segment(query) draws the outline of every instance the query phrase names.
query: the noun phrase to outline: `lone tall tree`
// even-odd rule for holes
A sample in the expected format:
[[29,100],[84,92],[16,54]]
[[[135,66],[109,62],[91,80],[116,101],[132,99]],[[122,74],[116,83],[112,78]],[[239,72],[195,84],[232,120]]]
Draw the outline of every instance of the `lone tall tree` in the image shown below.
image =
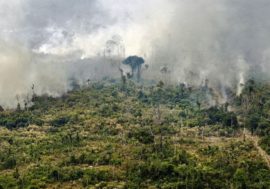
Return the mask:
[[130,56],[124,60],[123,63],[123,64],[128,65],[130,66],[132,71],[132,75],[131,75],[133,78],[136,73],[136,77],[138,81],[140,81],[141,75],[141,68],[142,64],[146,63],[145,62],[143,58],[136,56]]

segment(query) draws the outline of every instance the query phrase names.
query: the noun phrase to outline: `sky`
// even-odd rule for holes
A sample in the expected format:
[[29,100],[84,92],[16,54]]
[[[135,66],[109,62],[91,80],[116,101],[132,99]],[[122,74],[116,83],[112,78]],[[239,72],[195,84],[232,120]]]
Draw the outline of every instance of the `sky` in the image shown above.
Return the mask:
[[[209,79],[210,85],[221,90],[230,87],[235,89],[237,93],[242,92],[236,89],[242,83],[251,75],[263,75],[267,78],[270,65],[270,45],[269,41],[270,25],[270,2],[266,0],[147,0],[11,0],[0,0],[0,105],[6,108],[16,107],[17,103],[31,97],[33,84],[35,88],[35,94],[44,95],[59,96],[72,89],[72,81],[75,80],[82,84],[88,79],[100,79],[105,76],[119,77],[118,65],[126,56],[137,55],[143,57],[149,66],[148,70],[143,73],[144,78],[158,80],[163,77],[159,70],[166,65],[169,70],[168,80],[172,83],[188,83],[199,86],[205,79]],[[122,48],[120,55],[118,51],[114,51],[108,56],[114,56],[113,59],[104,55],[109,41],[116,41]]]

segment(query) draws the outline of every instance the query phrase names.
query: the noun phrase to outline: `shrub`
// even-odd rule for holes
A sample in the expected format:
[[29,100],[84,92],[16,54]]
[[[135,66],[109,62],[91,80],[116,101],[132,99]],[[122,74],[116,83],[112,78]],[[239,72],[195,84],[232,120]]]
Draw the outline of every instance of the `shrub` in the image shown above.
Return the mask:
[[63,117],[58,117],[54,119],[50,122],[52,126],[59,127],[66,125],[70,120],[70,117],[66,116],[61,116]]
[[16,167],[17,163],[15,158],[13,157],[8,158],[4,163],[3,166],[4,169],[12,169]]
[[138,129],[134,132],[133,133],[129,133],[129,136],[130,138],[133,137],[139,141],[140,142],[144,144],[150,144],[154,142],[154,136],[150,131],[148,127],[148,129],[146,128],[140,128]]
[[55,170],[51,171],[51,172],[48,177],[50,178],[48,179],[52,179],[54,181],[58,181],[62,179],[63,177],[63,176],[58,170]]
[[260,146],[270,155],[270,136],[266,136],[262,138],[260,142]]

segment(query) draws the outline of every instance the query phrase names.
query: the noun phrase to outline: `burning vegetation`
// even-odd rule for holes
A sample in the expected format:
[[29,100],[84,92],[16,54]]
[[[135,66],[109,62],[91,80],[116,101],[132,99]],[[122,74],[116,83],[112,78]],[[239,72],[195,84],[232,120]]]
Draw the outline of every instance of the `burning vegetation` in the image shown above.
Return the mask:
[[268,189],[270,185],[270,81],[269,73],[270,49],[269,39],[270,23],[270,0],[171,0],[153,0],[128,2],[124,0],[48,0],[44,1],[24,0],[0,1],[0,184],[0,189],[34,188],[147,188],[236,189]]

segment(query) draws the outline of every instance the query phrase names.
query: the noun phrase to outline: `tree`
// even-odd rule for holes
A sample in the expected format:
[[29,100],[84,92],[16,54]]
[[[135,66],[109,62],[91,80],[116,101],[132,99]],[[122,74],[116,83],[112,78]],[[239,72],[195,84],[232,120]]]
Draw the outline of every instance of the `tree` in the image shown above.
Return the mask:
[[246,181],[247,183],[248,177],[246,171],[244,169],[238,168],[235,173],[233,177],[236,187],[236,188],[243,189],[247,188]]
[[201,103],[198,97],[196,103],[200,112],[201,109]]
[[168,84],[168,76],[170,72],[169,68],[166,66],[162,66],[160,69],[160,73],[162,74],[166,84],[167,82]]
[[120,62],[119,59],[121,59],[125,57],[125,49],[122,38],[118,35],[113,35],[111,39],[106,42],[106,45],[104,51],[104,56],[109,59],[110,63],[113,65],[117,64],[117,66]]
[[19,168],[16,168],[14,174],[13,172],[13,176],[15,179],[19,179],[20,175],[18,169]]
[[19,111],[21,111],[21,106],[19,102],[17,105],[17,106],[16,110]]
[[126,88],[126,84],[127,80],[126,75],[124,75],[124,72],[122,68],[119,68],[119,70],[121,74],[122,85],[122,89],[125,89]]
[[133,78],[136,71],[136,75],[137,81],[140,81],[141,73],[141,67],[143,63],[144,65],[145,61],[143,58],[136,56],[130,56],[124,60],[123,63],[123,64],[128,65],[130,66],[132,71],[131,76],[131,78],[132,76]]
[[251,130],[252,134],[254,133],[254,132],[258,127],[260,120],[260,118],[258,114],[252,114],[251,116],[247,117],[245,125]]

